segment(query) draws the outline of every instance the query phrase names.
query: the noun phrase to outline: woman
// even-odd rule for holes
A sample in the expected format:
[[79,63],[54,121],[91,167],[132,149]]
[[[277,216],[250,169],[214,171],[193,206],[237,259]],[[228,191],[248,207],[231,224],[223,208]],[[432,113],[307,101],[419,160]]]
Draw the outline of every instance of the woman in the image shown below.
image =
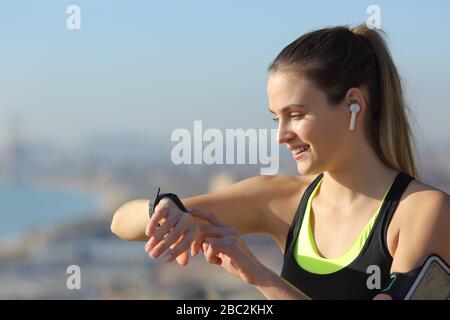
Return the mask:
[[[148,218],[148,199],[141,199],[126,203],[115,213],[111,230],[123,239],[148,241],[145,248],[152,258],[165,257],[166,261],[176,260],[181,266],[188,263],[190,248],[192,256],[202,250],[208,262],[218,264],[257,288],[269,299],[390,299],[390,295],[379,292],[386,287],[391,272],[407,272],[417,267],[426,256],[434,252],[450,262],[450,238],[446,234],[450,224],[450,198],[448,194],[420,182],[413,154],[412,138],[400,79],[384,40],[378,32],[362,25],[352,29],[345,27],[326,28],[305,34],[284,48],[269,67],[268,94],[270,110],[278,124],[277,139],[291,151],[301,176],[259,176],[241,181],[221,191],[182,199],[185,206],[192,209],[190,213],[182,212],[169,198],[162,198],[152,218]],[[255,258],[239,236],[249,233],[266,233],[274,239],[285,255],[281,276],[268,269]],[[369,285],[369,276],[377,271],[382,279]]]

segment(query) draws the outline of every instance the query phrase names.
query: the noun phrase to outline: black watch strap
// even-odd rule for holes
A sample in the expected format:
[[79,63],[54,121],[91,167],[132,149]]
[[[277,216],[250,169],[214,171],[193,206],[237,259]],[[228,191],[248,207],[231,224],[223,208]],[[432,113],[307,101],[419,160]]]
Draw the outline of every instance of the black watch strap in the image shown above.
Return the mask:
[[157,204],[157,201],[159,197],[160,193],[160,187],[157,187],[155,191],[152,195],[151,199],[149,201],[149,217],[151,217],[153,215],[155,208]]
[[179,208],[181,210],[185,212],[189,212],[188,211],[183,204],[177,195],[173,193],[161,193],[157,199],[156,198],[156,202],[155,207],[159,202],[160,200],[166,197],[169,197]]
[[176,194],[172,193],[160,193],[160,188],[158,187],[156,191],[153,195],[152,199],[150,199],[149,204],[149,216],[151,217],[156,207],[162,198],[169,197],[179,208],[181,210],[185,212],[189,212],[188,211],[179,198]]

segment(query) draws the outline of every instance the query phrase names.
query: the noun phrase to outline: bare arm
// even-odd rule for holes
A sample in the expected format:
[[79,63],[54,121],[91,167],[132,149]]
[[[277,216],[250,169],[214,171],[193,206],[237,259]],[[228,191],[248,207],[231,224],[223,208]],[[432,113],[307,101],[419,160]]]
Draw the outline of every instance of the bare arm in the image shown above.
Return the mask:
[[254,286],[269,300],[310,300],[310,298],[301,291],[280,276],[271,270],[267,269],[265,281]]
[[[439,255],[448,262],[450,261],[450,238],[447,233],[450,228],[450,196],[440,191],[433,190],[423,191],[420,197],[426,201],[416,201],[414,206],[402,222],[400,229],[398,244],[393,258],[393,262],[391,268],[391,273],[396,272],[408,272],[414,269],[420,265],[426,257],[434,253]],[[392,299],[387,294],[379,294],[373,299]]]
[[[275,181],[280,181],[280,177],[266,176],[256,176],[238,182],[222,190],[215,192],[181,199],[184,205],[188,208],[193,208],[204,211],[212,212],[218,216],[224,221],[238,230],[241,234],[252,233],[263,233],[268,232],[268,227],[266,222],[266,218],[270,209],[269,205],[274,193],[277,189]],[[134,241],[145,241],[149,238],[145,235],[145,228],[149,220],[148,211],[149,199],[137,199],[124,204],[115,212],[111,226],[112,232],[125,240]],[[196,224],[201,225],[205,223],[199,219],[195,219]]]

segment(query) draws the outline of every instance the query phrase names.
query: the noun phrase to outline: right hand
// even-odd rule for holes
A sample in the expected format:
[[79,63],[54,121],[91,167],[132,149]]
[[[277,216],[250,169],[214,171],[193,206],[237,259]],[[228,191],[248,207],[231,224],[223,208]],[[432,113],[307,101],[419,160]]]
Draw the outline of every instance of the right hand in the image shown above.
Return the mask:
[[[183,266],[187,264],[189,260],[189,253],[191,245],[198,233],[198,228],[190,214],[183,211],[169,198],[163,198],[155,208],[154,212],[146,227],[145,234],[150,238],[146,244],[145,249],[151,258],[156,259],[166,252],[164,259],[168,258],[167,263],[176,258],[178,264]],[[161,226],[158,228],[158,223]],[[171,250],[165,251],[170,248]]]

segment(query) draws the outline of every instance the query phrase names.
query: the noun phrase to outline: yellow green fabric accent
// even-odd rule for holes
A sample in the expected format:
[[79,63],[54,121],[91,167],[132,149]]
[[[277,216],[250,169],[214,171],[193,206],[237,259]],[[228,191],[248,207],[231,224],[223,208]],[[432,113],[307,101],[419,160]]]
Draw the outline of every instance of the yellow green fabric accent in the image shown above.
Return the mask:
[[353,262],[358,256],[367,240],[387,194],[392,185],[388,188],[383,197],[382,201],[377,210],[351,247],[342,255],[338,257],[329,259],[322,257],[319,253],[314,238],[310,221],[310,214],[312,201],[323,180],[323,176],[313,190],[308,200],[298,238],[294,247],[294,257],[299,266],[310,273],[319,274],[330,274],[338,271],[344,268]]

